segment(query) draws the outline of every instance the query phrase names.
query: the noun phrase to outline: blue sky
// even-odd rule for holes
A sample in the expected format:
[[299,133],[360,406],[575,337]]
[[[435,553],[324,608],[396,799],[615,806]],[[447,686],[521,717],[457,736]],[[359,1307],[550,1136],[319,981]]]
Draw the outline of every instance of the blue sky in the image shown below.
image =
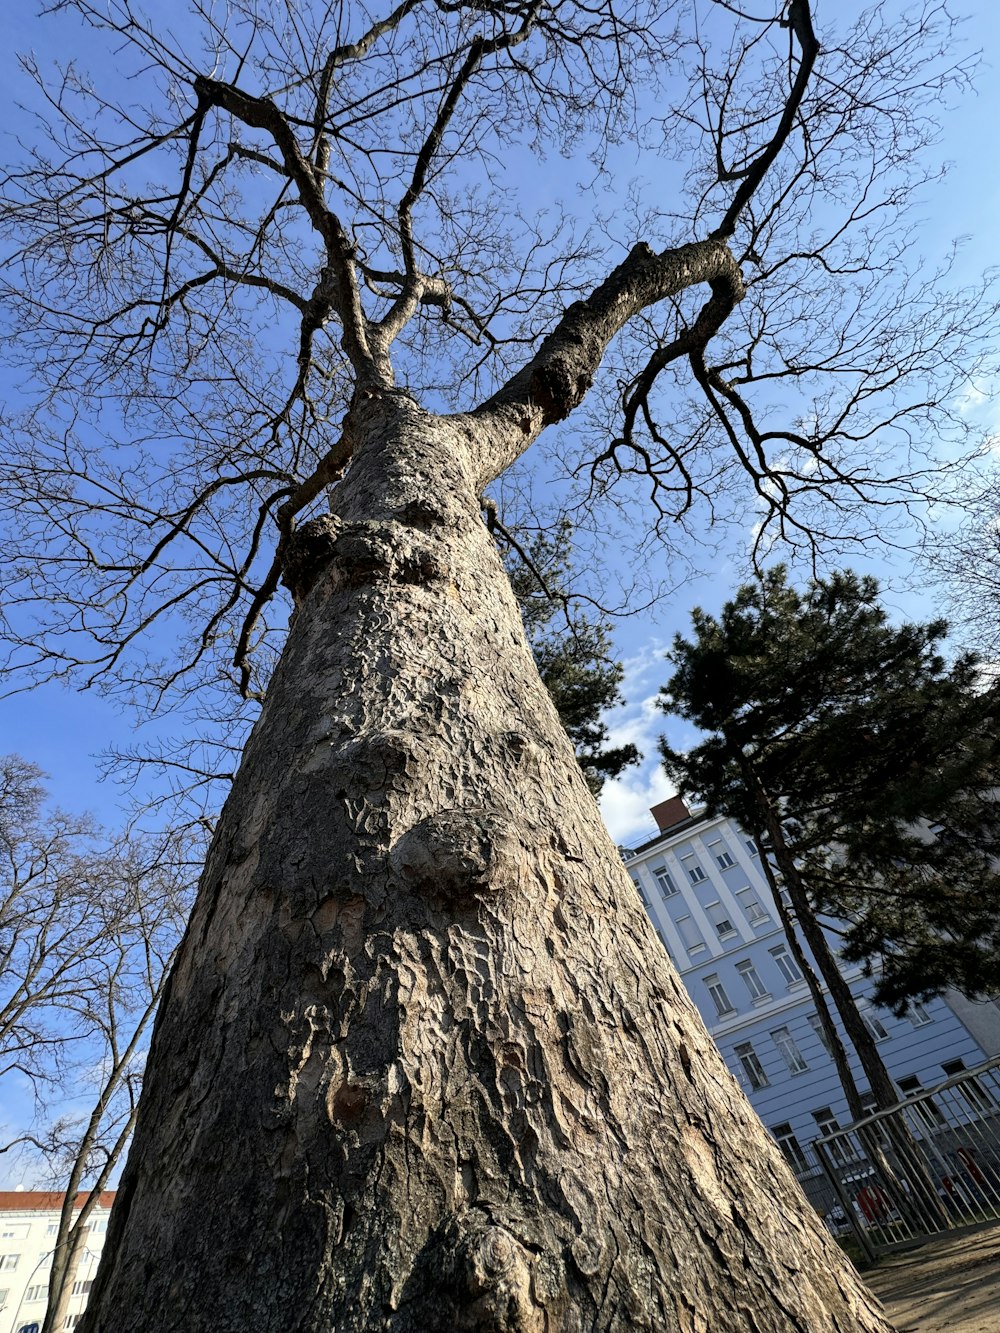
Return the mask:
[[[686,628],[688,609],[696,602],[714,608],[731,592],[737,573],[735,563],[722,557],[707,561],[703,576],[654,611],[616,622],[616,642],[626,666],[626,705],[611,716],[614,738],[635,740],[648,756],[645,763],[608,787],[602,806],[611,831],[618,839],[632,839],[648,824],[647,805],[668,793],[652,754],[662,722],[652,702],[666,672],[661,656],[675,630]],[[19,751],[49,772],[53,797],[68,808],[87,808],[113,822],[127,795],[110,783],[99,783],[96,757],[110,744],[126,744],[137,735],[135,720],[95,694],[51,685],[0,701],[0,751]],[[920,243],[930,258],[943,253],[954,237],[968,236],[960,260],[959,277],[972,278],[993,262],[1000,175],[996,168],[996,136],[1000,112],[997,74],[987,63],[978,80],[978,93],[949,115],[942,128],[941,156],[954,164],[946,183],[926,192],[921,205]],[[17,0],[5,8],[5,45],[0,57],[0,73],[8,90],[17,89],[19,78],[12,51],[34,49],[43,60],[50,46],[49,25],[60,20],[37,17],[35,4]],[[926,616],[936,609],[928,592],[904,586],[909,573],[907,556],[899,556],[889,567],[882,552],[870,553],[871,570],[899,585],[889,598],[902,616]],[[971,48],[983,48],[988,63],[1000,37],[1000,19],[993,4],[959,2],[955,9],[968,15],[964,38]],[[969,404],[969,410],[989,425],[994,417],[989,385],[983,385],[983,398]],[[17,114],[7,118],[1,132],[8,145],[21,127]],[[17,405],[14,376],[6,375],[0,383],[12,408]],[[734,549],[747,540],[755,515],[746,514],[745,532],[733,534]],[[823,11],[833,6],[820,0],[817,25],[822,32]],[[557,174],[562,189],[567,181],[560,164]],[[863,568],[866,560],[859,555],[850,562]],[[161,0],[150,7],[157,14]]]

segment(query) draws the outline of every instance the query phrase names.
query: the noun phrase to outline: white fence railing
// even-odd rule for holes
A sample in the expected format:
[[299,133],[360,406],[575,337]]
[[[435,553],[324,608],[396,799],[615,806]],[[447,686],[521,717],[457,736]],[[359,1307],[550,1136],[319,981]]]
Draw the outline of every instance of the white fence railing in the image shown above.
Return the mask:
[[907,1098],[895,1107],[878,1112],[814,1141],[813,1147],[836,1201],[826,1218],[837,1229],[852,1229],[868,1258],[917,1244],[936,1234],[1000,1218],[1000,1056]]

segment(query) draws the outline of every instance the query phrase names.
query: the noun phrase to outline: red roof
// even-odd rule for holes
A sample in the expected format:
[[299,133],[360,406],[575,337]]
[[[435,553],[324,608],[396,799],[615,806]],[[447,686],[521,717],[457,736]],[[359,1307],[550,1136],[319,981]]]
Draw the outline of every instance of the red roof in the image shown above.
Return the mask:
[[[50,1191],[0,1191],[0,1212],[15,1211],[61,1211],[65,1195],[61,1192]],[[101,1207],[110,1209],[115,1197],[116,1191],[102,1191],[99,1201]],[[82,1191],[77,1194],[74,1208],[82,1207],[89,1197],[89,1192]]]

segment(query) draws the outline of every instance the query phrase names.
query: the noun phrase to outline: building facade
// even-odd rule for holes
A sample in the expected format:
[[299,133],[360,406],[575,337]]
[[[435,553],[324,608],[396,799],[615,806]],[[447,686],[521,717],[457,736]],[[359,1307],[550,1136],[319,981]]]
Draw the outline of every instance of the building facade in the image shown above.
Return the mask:
[[[622,855],[651,920],[726,1061],[809,1195],[821,1210],[829,1197],[812,1141],[851,1122],[847,1104],[810,995],[779,922],[756,845],[729,817],[694,814],[676,797],[652,809],[660,832]],[[912,1004],[903,1019],[873,1005],[873,983],[856,967],[844,967],[844,975],[902,1097],[921,1091],[1000,1052],[1000,1011],[994,1003],[977,1004],[961,997]],[[853,1050],[840,1028],[860,1090],[867,1084]]]
[[[41,1326],[47,1303],[49,1274],[64,1195],[55,1192],[12,1191],[0,1193],[0,1333],[36,1333]],[[75,1327],[85,1309],[106,1235],[108,1217],[115,1191],[102,1193],[90,1216],[83,1250],[71,1279],[71,1294],[62,1327],[68,1330]],[[74,1207],[81,1207],[88,1196],[80,1193]]]

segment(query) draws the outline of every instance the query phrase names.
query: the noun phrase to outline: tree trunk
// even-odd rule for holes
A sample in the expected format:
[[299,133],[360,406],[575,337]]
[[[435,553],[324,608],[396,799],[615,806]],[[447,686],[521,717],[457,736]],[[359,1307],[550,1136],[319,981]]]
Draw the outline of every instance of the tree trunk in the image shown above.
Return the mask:
[[890,1327],[810,1208],[710,1042],[641,909],[534,668],[501,564],[481,521],[466,422],[428,417],[401,393],[369,400],[334,516],[305,525],[290,547],[285,568],[299,600],[289,640],[217,831],[199,897],[156,1029],[136,1138],[114,1210],[105,1255],[81,1331],[223,1333],[481,1330],[887,1331]]
[[[894,1106],[899,1100],[898,1092],[878,1052],[874,1038],[864,1022],[850,989],[841,972],[838,963],[818,922],[793,854],[786,841],[779,817],[749,762],[744,758],[741,766],[744,780],[749,786],[795,915],[796,925],[810,949],[865,1073],[878,1106],[882,1109]],[[860,1118],[862,1111],[851,1106],[852,1112]]]
[[795,961],[805,979],[823,1031],[852,1119],[859,1120],[866,1114],[844,1044],[836,1027],[819,978],[803,946],[793,918],[784,899],[766,848],[767,844],[759,827],[755,832],[762,869],[771,891],[773,902]]
[[[879,1109],[890,1109],[900,1103],[899,1093],[887,1069],[817,918],[791,848],[787,844],[779,817],[751,766],[744,760],[743,777],[748,778],[794,913],[796,924],[817,963],[848,1036],[858,1056]],[[921,1148],[902,1119],[897,1118],[880,1125],[892,1143],[901,1167],[898,1171],[885,1154],[876,1134],[863,1136],[866,1148],[901,1211],[911,1217],[915,1233],[925,1231],[928,1216],[946,1228],[951,1222],[936,1191],[933,1172]],[[843,1085],[855,1120],[863,1116],[852,1075],[849,1085]],[[910,1202],[910,1191],[915,1196],[918,1206],[915,1212]]]

